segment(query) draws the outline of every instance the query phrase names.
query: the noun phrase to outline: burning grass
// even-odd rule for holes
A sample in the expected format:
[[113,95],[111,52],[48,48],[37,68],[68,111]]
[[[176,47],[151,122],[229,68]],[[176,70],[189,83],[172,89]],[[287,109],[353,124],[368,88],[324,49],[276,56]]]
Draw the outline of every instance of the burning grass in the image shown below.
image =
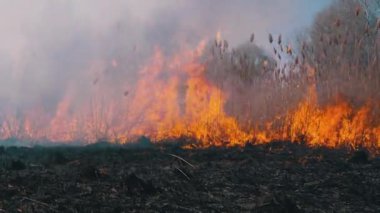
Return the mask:
[[[233,77],[226,58],[216,62],[214,56],[208,61],[201,63],[206,44],[202,43],[197,52],[187,52],[167,60],[158,49],[151,61],[140,72],[140,77],[135,88],[128,98],[117,105],[111,99],[101,102],[91,101],[89,105],[85,104],[77,111],[71,111],[70,97],[61,101],[54,116],[50,118],[36,117],[35,111],[19,116],[4,115],[1,135],[3,139],[14,138],[24,140],[68,142],[77,141],[93,142],[100,139],[122,143],[133,140],[140,135],[146,135],[156,141],[185,137],[193,138],[200,143],[195,145],[199,147],[218,146],[242,146],[247,142],[263,143],[275,140],[303,141],[312,146],[327,146],[331,147],[346,146],[357,148],[362,146],[373,149],[379,148],[379,128],[376,110],[377,104],[372,99],[359,107],[352,105],[347,98],[334,99],[323,105],[318,102],[318,96],[320,92],[316,86],[316,71],[309,67],[297,72],[290,70],[288,74],[280,73],[260,70],[249,84]],[[224,57],[237,57],[226,52]],[[206,76],[219,75],[211,80]],[[253,70],[247,67],[241,70]],[[212,69],[216,69],[216,73],[212,73]],[[238,86],[233,85],[238,80]],[[218,70],[220,66],[225,70]]]
[[[30,142],[45,141],[70,143],[76,141],[91,143],[102,140],[118,143],[125,143],[134,140],[142,135],[149,137],[154,141],[160,141],[185,137],[199,142],[194,147],[227,146],[243,146],[247,143],[265,143],[275,140],[302,142],[311,146],[348,147],[355,149],[364,147],[377,152],[380,146],[380,114],[378,110],[380,97],[379,54],[378,20],[373,21],[354,4],[340,2],[334,5],[317,19],[309,36],[299,43],[299,47],[294,47],[280,35],[269,34],[268,39],[275,53],[271,58],[255,44],[253,33],[247,43],[231,50],[227,41],[223,39],[219,33],[215,42],[201,41],[195,49],[184,46],[175,54],[165,54],[159,47],[139,70],[136,81],[127,85],[122,83],[110,86],[106,78],[95,77],[88,85],[91,92],[84,97],[77,96],[75,86],[66,93],[52,111],[45,106],[37,104],[27,109],[14,110],[11,106],[3,108],[0,115],[0,138],[4,140],[13,138]],[[119,64],[114,58],[110,64],[110,68],[117,68]],[[90,69],[89,75],[97,70],[96,66]]]

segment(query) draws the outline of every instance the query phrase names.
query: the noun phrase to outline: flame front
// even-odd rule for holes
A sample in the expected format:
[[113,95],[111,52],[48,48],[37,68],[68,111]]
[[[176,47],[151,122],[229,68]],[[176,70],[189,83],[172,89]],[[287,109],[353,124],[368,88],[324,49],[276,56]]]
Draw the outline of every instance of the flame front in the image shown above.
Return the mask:
[[[21,140],[63,142],[84,141],[90,143],[102,139],[114,142],[125,143],[143,135],[149,137],[155,141],[162,141],[184,137],[192,138],[196,141],[195,146],[201,147],[216,146],[230,146],[243,145],[247,142],[265,143],[274,140],[303,141],[312,146],[326,146],[330,147],[349,146],[355,147],[362,146],[374,148],[380,148],[380,127],[372,113],[377,105],[369,102],[358,108],[352,107],[347,101],[340,99],[325,106],[318,106],[315,86],[311,86],[303,101],[297,104],[297,107],[286,109],[286,113],[274,116],[281,121],[282,125],[273,125],[276,121],[265,121],[265,125],[244,125],[235,117],[225,111],[225,105],[229,98],[226,92],[206,78],[206,65],[200,61],[207,43],[203,40],[195,50],[187,50],[170,57],[164,55],[160,49],[156,48],[155,53],[139,71],[136,85],[126,85],[128,91],[115,100],[114,96],[107,96],[111,92],[103,87],[95,85],[88,97],[80,102],[75,101],[75,87],[71,88],[57,106],[54,113],[46,113],[43,107],[37,106],[32,110],[17,112],[10,110],[3,110],[1,117],[0,138],[4,140],[15,138]],[[118,67],[118,61],[112,60],[112,67]]]

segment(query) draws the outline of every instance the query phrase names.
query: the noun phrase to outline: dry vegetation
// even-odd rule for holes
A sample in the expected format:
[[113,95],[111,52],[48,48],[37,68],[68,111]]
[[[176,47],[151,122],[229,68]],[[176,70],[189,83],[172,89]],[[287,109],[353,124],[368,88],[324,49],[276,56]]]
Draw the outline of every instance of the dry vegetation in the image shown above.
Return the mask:
[[[354,148],[362,146],[378,148],[380,144],[377,139],[379,134],[377,128],[380,124],[380,114],[379,110],[380,98],[380,48],[380,17],[378,13],[380,2],[376,1],[352,1],[340,0],[318,15],[312,27],[295,42],[284,42],[284,38],[280,35],[268,34],[268,41],[273,47],[273,51],[269,57],[255,44],[253,33],[250,38],[249,42],[235,49],[229,50],[221,43],[216,42],[210,49],[211,55],[208,59],[208,72],[214,82],[230,95],[225,109],[237,118],[240,124],[247,130],[261,130],[268,133],[265,137],[301,141],[318,137],[322,140],[326,140],[322,128],[334,128],[337,133],[337,141],[334,146],[345,143]],[[350,123],[350,129],[354,129],[349,137],[343,136],[345,122]],[[332,119],[327,122],[332,110],[341,115],[336,121]],[[321,145],[328,145],[330,142],[319,141]],[[297,120],[302,113],[303,123]],[[343,141],[349,138],[356,141]],[[313,129],[309,126],[320,126]],[[367,129],[371,129],[371,133],[367,133]],[[335,136],[331,135],[332,141]]]
[[134,136],[144,135],[159,140],[184,136],[193,137],[202,142],[199,146],[222,145],[243,145],[247,142],[260,143],[276,140],[286,140],[333,147],[348,146],[355,149],[362,147],[377,150],[380,146],[380,114],[379,110],[380,90],[380,75],[379,50],[380,38],[379,1],[339,0],[318,15],[313,25],[298,41],[288,41],[280,35],[268,34],[268,41],[273,49],[269,54],[255,44],[255,33],[247,37],[247,42],[231,50],[228,42],[219,37],[200,51],[186,51],[168,57],[158,49],[137,75],[137,82],[127,90],[120,91],[115,95],[116,88],[123,88],[118,84],[111,87],[104,83],[105,79],[95,78],[90,84],[95,88],[89,99],[78,103],[71,100],[70,94],[57,104],[56,111],[48,115],[37,106],[35,112],[1,112],[0,138],[35,141],[42,140],[63,141],[67,142],[78,141],[94,142],[101,139],[124,143]]

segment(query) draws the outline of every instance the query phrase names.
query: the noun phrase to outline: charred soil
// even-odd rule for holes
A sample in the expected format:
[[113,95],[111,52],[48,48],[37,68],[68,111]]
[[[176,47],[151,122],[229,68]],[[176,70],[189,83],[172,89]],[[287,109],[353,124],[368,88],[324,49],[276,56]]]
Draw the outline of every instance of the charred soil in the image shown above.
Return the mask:
[[84,147],[14,147],[0,148],[0,212],[380,212],[380,159],[370,155],[363,150],[352,153],[342,149],[310,148],[303,145],[284,142],[274,142],[262,145],[249,145],[245,147],[233,148],[184,149],[174,145],[154,145],[142,147],[118,146],[102,143]]

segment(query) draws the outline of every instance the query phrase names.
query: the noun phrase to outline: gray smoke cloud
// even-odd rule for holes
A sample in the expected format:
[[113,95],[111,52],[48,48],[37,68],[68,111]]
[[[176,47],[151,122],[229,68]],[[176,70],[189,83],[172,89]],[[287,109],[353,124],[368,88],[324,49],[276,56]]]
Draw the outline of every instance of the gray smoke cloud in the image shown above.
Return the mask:
[[[117,85],[135,81],[135,74],[140,64],[148,58],[156,46],[160,46],[164,53],[171,53],[183,44],[194,45],[200,40],[213,38],[217,31],[234,46],[247,41],[253,31],[256,36],[256,44],[268,49],[267,38],[268,32],[281,33],[290,39],[294,32],[310,25],[315,14],[333,0],[312,1],[306,0],[254,0],[250,1],[242,0],[206,0],[202,1],[168,0],[164,1],[152,0],[79,0],[36,0],[32,1],[18,0],[0,0],[0,107],[24,108],[37,103],[45,104],[47,108],[55,106],[68,90],[79,94],[78,99],[85,97],[90,87],[105,78]],[[103,73],[112,73],[107,76]]]

